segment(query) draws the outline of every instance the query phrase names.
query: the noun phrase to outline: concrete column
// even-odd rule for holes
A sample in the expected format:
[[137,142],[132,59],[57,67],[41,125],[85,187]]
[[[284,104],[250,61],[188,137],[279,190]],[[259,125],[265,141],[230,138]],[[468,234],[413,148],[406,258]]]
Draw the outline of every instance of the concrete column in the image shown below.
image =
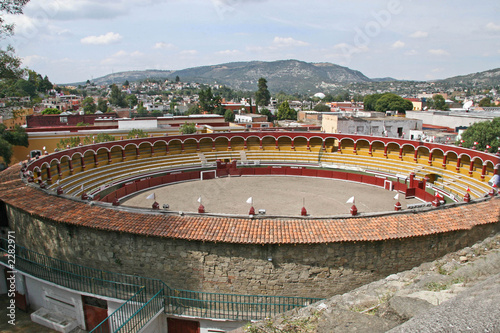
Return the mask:
[[481,175],[481,179],[483,180],[485,179],[486,167],[487,167],[486,164],[483,164],[482,169]]

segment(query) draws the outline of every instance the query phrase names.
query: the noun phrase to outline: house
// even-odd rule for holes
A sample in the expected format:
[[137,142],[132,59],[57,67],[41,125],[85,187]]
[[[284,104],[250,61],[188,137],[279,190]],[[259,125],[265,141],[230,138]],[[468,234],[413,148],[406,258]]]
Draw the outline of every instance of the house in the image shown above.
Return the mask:
[[411,130],[422,130],[422,121],[420,120],[401,117],[347,117],[339,115],[329,114],[324,114],[322,121],[322,131],[328,133],[342,133],[349,134],[372,135],[403,138],[409,138]]

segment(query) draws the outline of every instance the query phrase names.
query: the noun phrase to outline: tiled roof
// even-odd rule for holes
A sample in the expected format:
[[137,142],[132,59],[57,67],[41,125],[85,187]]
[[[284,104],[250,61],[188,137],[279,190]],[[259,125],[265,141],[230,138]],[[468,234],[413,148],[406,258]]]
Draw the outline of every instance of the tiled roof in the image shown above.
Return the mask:
[[494,198],[483,202],[461,205],[418,213],[411,212],[379,216],[327,219],[253,219],[218,217],[165,215],[123,211],[71,200],[47,194],[33,186],[26,186],[19,177],[19,166],[14,166],[0,173],[0,200],[34,215],[49,219],[55,222],[73,224],[103,230],[126,232],[136,234],[190,240],[213,242],[266,244],[304,244],[352,241],[370,241],[394,239],[420,236],[451,231],[471,229],[475,225],[498,223],[500,216],[500,198]]

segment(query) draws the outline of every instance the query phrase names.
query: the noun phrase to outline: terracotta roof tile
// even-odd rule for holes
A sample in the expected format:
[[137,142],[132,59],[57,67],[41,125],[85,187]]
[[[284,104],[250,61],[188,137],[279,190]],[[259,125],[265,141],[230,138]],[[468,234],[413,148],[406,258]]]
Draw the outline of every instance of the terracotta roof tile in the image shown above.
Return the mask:
[[215,242],[268,244],[303,244],[350,241],[374,241],[412,237],[458,230],[468,230],[476,225],[499,222],[500,212],[500,198],[495,198],[481,202],[427,211],[416,214],[412,212],[375,217],[333,218],[328,220],[300,219],[251,219],[201,216],[197,217],[139,213],[106,208],[47,194],[33,186],[26,186],[19,177],[19,166],[14,166],[0,173],[0,199],[9,205],[17,207],[35,216],[43,217],[58,223],[68,223],[98,229],[180,239]]

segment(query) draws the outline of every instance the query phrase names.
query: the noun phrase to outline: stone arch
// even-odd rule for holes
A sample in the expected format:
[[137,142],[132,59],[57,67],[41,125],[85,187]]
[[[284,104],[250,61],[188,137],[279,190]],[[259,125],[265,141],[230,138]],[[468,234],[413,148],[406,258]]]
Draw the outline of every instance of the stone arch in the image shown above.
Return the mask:
[[372,155],[375,157],[383,158],[384,157],[384,153],[385,147],[384,143],[380,141],[373,141],[372,144]]
[[266,136],[262,138],[262,144],[263,150],[275,150],[276,146],[276,140],[274,137],[270,136]]
[[442,167],[443,162],[444,158],[444,154],[443,150],[435,148],[436,149],[431,150],[432,154],[432,161],[431,165],[437,167]]
[[296,151],[307,151],[307,139],[304,137],[295,137],[293,140],[294,146]]
[[322,149],[323,145],[323,138],[319,137],[311,137],[310,140],[310,150],[319,152]]
[[88,169],[92,167],[97,167],[97,165],[95,163],[95,152],[92,150],[86,150],[84,154],[84,158],[85,168]]
[[152,156],[151,149],[152,146],[151,143],[147,141],[142,141],[144,142],[139,143],[139,154],[140,158],[148,158]]
[[340,146],[343,154],[344,153],[352,154],[354,147],[354,143],[353,139],[349,138],[344,138],[340,140]]
[[233,136],[230,141],[232,150],[238,151],[243,150],[244,150],[245,145],[245,141],[243,137],[237,136]]
[[124,155],[125,157],[124,161],[135,160],[137,157],[137,147],[135,144],[129,143],[124,148]]
[[479,157],[474,157],[472,160],[473,166],[473,170],[472,168],[473,173],[474,174],[472,174],[474,178],[481,179],[481,175],[483,166],[483,162],[481,158]]
[[325,146],[326,152],[333,152],[337,151],[338,147],[337,140],[338,139],[331,137],[325,139]]
[[213,147],[214,140],[211,138],[202,138],[200,141],[200,151],[203,152],[211,152]]
[[402,155],[402,159],[403,161],[414,162],[415,147],[412,145],[408,144],[404,144],[403,146]]
[[196,139],[192,138],[186,138],[183,143],[184,149],[184,153],[196,153],[197,151],[198,146],[198,142]]
[[217,137],[215,140],[215,150],[218,151],[227,151],[228,149],[229,141],[227,137]]
[[417,148],[417,161],[415,162],[422,164],[427,164],[429,159],[430,152],[429,148],[428,148],[424,146],[421,146]]
[[370,143],[365,139],[360,139],[356,141],[356,154],[361,155],[371,156],[370,151]]
[[71,156],[71,162],[73,170],[73,173],[77,173],[82,171],[81,159],[82,155],[81,153],[77,152]]
[[168,151],[169,155],[174,155],[181,154],[182,150],[182,144],[180,139],[173,139],[168,142]]
[[123,147],[118,145],[114,145],[110,150],[111,154],[112,163],[117,162],[121,162],[122,160],[122,155]]
[[484,162],[484,165],[486,165],[485,173],[485,177],[487,181],[488,180],[495,174],[495,166],[493,162],[489,160],[488,160]]
[[108,148],[104,147],[99,147],[101,148],[98,148],[96,153],[97,157],[97,162],[98,162],[100,166],[109,164],[108,157]]
[[447,151],[445,157],[446,155],[446,170],[450,170],[451,171],[456,172],[458,157],[457,153],[454,151]]
[[399,159],[400,145],[394,142],[391,142],[387,144],[387,158],[390,159]]
[[278,146],[280,150],[292,150],[292,140],[290,137],[286,136],[281,136],[277,139],[278,141]]
[[460,168],[459,173],[466,175],[469,175],[470,162],[471,162],[470,156],[466,154],[462,154],[458,157],[460,157]]
[[157,140],[156,142],[155,140],[153,147],[155,156],[162,156],[166,155],[166,150],[167,152],[166,145],[167,145],[165,141],[161,140]]
[[260,138],[253,136],[248,136],[246,142],[247,140],[247,149],[250,150],[259,150],[260,148]]
[[69,166],[70,157],[66,155],[65,155],[60,158],[60,166],[62,177],[63,178],[64,178],[70,175],[70,171]]

